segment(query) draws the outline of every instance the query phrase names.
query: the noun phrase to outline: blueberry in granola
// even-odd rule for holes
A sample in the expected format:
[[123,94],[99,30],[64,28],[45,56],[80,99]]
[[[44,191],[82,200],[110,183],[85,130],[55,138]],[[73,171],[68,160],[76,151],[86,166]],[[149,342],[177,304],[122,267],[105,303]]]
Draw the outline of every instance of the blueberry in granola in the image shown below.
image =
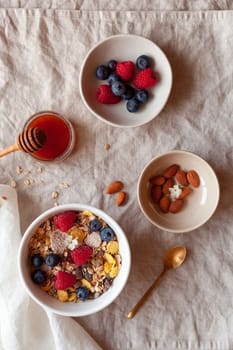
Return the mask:
[[98,231],[100,230],[102,226],[101,222],[97,219],[92,219],[94,220],[90,221],[89,226],[91,231]]
[[44,283],[46,280],[46,274],[43,270],[37,269],[39,270],[35,270],[32,274],[32,278],[33,282],[40,285]]
[[31,265],[34,267],[39,267],[43,264],[44,260],[42,256],[39,254],[35,254],[31,256]]
[[60,261],[60,256],[58,254],[50,253],[50,254],[46,256],[45,261],[46,265],[50,266],[48,267],[53,267],[57,265]]
[[82,300],[86,300],[88,298],[89,294],[89,292],[87,288],[83,287],[79,287],[77,290],[77,295],[78,299]]
[[114,237],[114,232],[110,227],[106,227],[102,229],[100,235],[101,233],[101,238],[102,240],[107,242],[111,241]]

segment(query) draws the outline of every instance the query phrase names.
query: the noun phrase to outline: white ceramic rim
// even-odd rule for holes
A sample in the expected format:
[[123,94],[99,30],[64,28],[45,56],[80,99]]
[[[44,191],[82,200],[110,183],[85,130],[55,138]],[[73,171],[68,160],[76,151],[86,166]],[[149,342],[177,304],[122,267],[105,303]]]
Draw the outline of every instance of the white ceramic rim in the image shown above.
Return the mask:
[[[71,203],[48,209],[36,218],[27,228],[21,240],[18,252],[17,264],[20,280],[27,292],[33,300],[45,309],[60,315],[74,317],[84,316],[92,314],[102,310],[110,304],[117,298],[124,288],[129,276],[131,265],[131,253],[129,244],[125,233],[116,221],[102,210],[88,205],[76,203]],[[81,311],[72,310],[72,304],[75,310],[78,306],[83,304],[81,303],[63,303],[63,305],[69,304],[69,311],[62,311],[44,303],[32,293],[24,276],[22,267],[26,258],[22,253],[27,250],[27,245],[30,235],[32,229],[37,227],[46,219],[61,212],[67,211],[68,210],[87,210],[92,212],[107,222],[113,229],[117,235],[116,231],[121,234],[118,238],[119,244],[123,241],[125,254],[127,263],[122,262],[122,265],[119,274],[116,278],[121,275],[121,286],[117,290],[113,292],[114,284],[101,296],[95,299],[83,303],[90,303],[91,307],[90,311],[79,310]],[[111,290],[113,294],[104,305],[98,302],[98,300]],[[52,297],[48,296],[52,301]]]
[[[151,40],[145,37],[139,35],[131,34],[116,34],[118,35],[113,35],[106,38],[100,41],[94,46],[91,48],[85,57],[83,62],[81,66],[79,78],[79,89],[82,100],[86,107],[95,117],[109,125],[116,127],[123,128],[132,128],[141,126],[146,124],[150,122],[161,113],[161,112],[165,106],[169,98],[171,91],[173,80],[173,76],[171,67],[170,63],[167,58],[167,57],[160,47],[154,42]],[[150,120],[146,121],[133,125],[123,125],[117,124],[107,120],[107,119],[103,118],[98,114],[89,106],[83,93],[82,86],[82,80],[84,68],[87,60],[94,50],[100,45],[115,38],[119,38],[121,37],[128,37],[132,39],[134,37],[143,39],[151,44],[155,45],[155,46],[161,53],[166,59],[168,63],[169,71],[171,78],[170,84],[167,97],[163,104],[156,114]]]
[[[175,233],[187,233],[193,231],[198,228],[202,226],[203,224],[207,222],[214,213],[218,205],[220,196],[220,188],[218,179],[212,167],[202,158],[196,154],[192,152],[187,151],[175,150],[171,150],[173,151],[165,152],[155,157],[148,162],[144,167],[139,177],[137,185],[137,197],[140,208],[143,213],[148,220],[155,226],[164,231]],[[178,229],[170,229],[158,224],[151,219],[144,209],[143,205],[141,202],[140,196],[141,186],[141,181],[148,166],[156,160],[166,155],[173,154],[178,153],[182,154],[191,155],[196,158],[207,166],[212,174],[214,179],[215,179],[217,185],[216,187],[217,195],[216,193],[217,199],[216,204],[208,218],[205,219],[201,222],[193,227],[182,230]]]

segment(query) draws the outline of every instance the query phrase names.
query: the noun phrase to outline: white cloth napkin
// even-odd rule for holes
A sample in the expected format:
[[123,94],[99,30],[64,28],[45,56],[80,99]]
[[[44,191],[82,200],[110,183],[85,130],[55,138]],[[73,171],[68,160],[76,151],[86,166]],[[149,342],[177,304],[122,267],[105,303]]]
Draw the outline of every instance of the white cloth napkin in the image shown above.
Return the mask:
[[17,269],[17,252],[21,237],[20,228],[20,219],[19,215],[16,190],[6,185],[0,185],[0,245],[1,249],[0,260],[1,271],[0,276],[0,349],[9,350],[24,350],[31,349],[32,345],[36,350],[59,349],[57,350],[80,349],[97,350],[101,349],[97,344],[81,326],[71,318],[48,313],[34,302],[26,293],[23,288],[19,279]]

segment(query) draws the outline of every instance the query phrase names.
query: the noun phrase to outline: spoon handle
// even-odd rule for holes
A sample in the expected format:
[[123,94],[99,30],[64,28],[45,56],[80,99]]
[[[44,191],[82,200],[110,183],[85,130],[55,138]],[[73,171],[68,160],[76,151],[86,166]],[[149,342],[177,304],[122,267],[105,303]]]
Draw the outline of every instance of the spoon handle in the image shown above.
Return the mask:
[[160,282],[162,278],[166,271],[166,269],[165,268],[162,272],[156,279],[153,283],[139,300],[135,306],[133,308],[127,315],[128,319],[132,319],[135,315],[139,309],[144,303],[147,299],[151,293],[157,286]]
[[13,145],[5,149],[0,151],[0,157],[2,157],[9,153],[16,151],[20,150],[19,149],[18,145],[16,144]]

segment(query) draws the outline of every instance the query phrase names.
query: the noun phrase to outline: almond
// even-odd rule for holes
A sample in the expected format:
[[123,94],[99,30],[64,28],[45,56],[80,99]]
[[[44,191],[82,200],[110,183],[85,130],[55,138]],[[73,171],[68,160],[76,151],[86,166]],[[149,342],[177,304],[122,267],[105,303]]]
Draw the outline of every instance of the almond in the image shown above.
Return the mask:
[[165,194],[170,194],[169,188],[172,188],[173,187],[175,182],[174,181],[173,179],[168,179],[164,184],[162,187],[162,192]]
[[160,186],[164,184],[165,183],[165,179],[164,176],[158,175],[156,176],[155,176],[150,179],[150,183]]
[[162,190],[161,186],[156,186],[156,185],[152,187],[151,190],[151,195],[153,202],[158,203],[160,199],[162,194]]
[[118,193],[117,197],[116,202],[118,206],[122,206],[124,204],[126,196],[126,193],[122,191]]
[[186,172],[185,172],[182,170],[178,170],[176,174],[175,173],[175,177],[178,183],[183,186],[188,186],[188,180],[187,182]]
[[159,206],[162,212],[164,213],[168,213],[170,205],[170,198],[168,196],[164,196],[160,199],[159,204]]
[[163,176],[166,178],[173,178],[171,177],[175,176],[176,173],[179,169],[180,168],[179,165],[175,164],[174,164],[170,166],[164,171]]
[[197,188],[195,187],[199,187],[200,183],[200,179],[199,176],[195,170],[192,170],[188,171],[187,175],[187,179],[189,183],[190,184],[194,187]]
[[122,187],[123,189],[123,183],[119,181],[115,181],[111,183],[107,186],[107,187],[105,191],[106,194],[113,194],[118,192],[121,191]]
[[169,207],[169,212],[174,213],[178,213],[181,209],[183,207],[184,201],[182,199],[179,199],[175,200],[173,203],[172,201]]
[[182,192],[178,198],[179,199],[183,199],[189,195],[192,191],[193,190],[189,187],[183,187]]

